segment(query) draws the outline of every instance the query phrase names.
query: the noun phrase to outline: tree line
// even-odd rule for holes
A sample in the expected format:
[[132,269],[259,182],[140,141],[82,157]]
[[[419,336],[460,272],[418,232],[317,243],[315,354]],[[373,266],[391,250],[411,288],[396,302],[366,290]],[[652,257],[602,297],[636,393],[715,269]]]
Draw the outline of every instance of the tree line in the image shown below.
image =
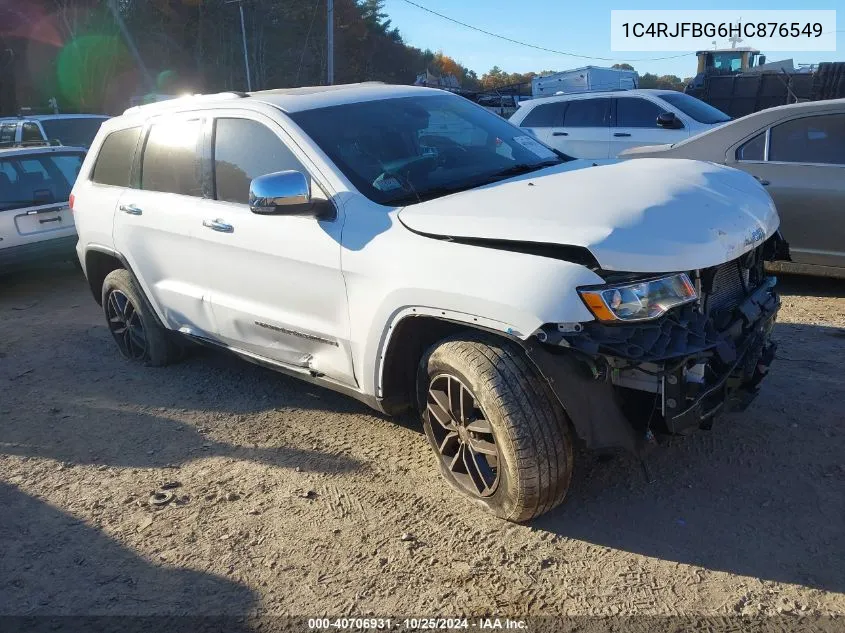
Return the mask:
[[[11,57],[0,65],[0,91],[5,91],[10,83],[15,86],[18,105],[44,106],[50,97],[56,97],[62,111],[121,112],[132,97],[153,93],[174,94],[246,89],[247,84],[238,4],[221,0],[30,0],[13,10],[0,8],[0,21],[12,27],[0,31],[0,50],[11,50]],[[437,76],[454,75],[466,91],[488,90],[529,82],[540,73],[507,73],[497,66],[480,76],[443,52],[421,49],[407,44],[384,11],[384,0],[334,0],[335,49],[334,76],[336,84],[371,80],[410,85],[425,70]],[[326,84],[327,75],[326,0],[242,0],[247,53],[253,89]],[[679,77],[654,77],[655,84],[681,84]],[[645,74],[640,83],[653,81]]]
[[[0,29],[0,50],[11,50],[9,58],[0,59],[0,91],[15,85],[18,106],[44,107],[50,97],[56,97],[63,111],[121,111],[133,96],[155,93],[173,94],[247,89],[239,6],[225,0],[29,0],[13,9],[0,5],[0,22],[11,27]],[[327,0],[243,0],[244,26],[252,89],[260,89],[325,84],[327,79]],[[479,86],[476,74],[441,52],[423,50],[406,44],[383,10],[383,0],[334,0],[335,49],[334,70],[335,84],[372,80],[409,85],[426,69],[436,75],[453,74],[470,90]]]

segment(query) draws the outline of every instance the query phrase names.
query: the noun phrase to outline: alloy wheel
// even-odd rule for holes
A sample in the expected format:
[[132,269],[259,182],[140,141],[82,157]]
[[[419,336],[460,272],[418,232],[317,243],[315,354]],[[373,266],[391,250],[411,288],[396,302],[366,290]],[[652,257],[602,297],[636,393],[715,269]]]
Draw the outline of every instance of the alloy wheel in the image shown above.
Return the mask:
[[456,377],[442,373],[431,380],[428,392],[426,413],[433,438],[434,447],[443,464],[462,488],[472,496],[487,497],[495,493],[499,480],[500,455],[492,427],[473,393]]
[[142,360],[147,357],[148,347],[145,331],[140,316],[131,300],[121,290],[114,290],[108,295],[106,311],[109,328],[121,352],[124,356],[133,360]]

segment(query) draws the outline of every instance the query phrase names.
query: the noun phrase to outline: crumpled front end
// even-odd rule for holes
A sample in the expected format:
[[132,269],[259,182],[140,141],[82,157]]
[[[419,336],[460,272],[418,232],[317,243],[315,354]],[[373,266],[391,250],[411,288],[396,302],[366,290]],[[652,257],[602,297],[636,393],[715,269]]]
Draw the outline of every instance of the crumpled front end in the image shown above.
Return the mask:
[[623,446],[639,454],[659,433],[677,434],[711,426],[714,416],[721,411],[743,409],[752,400],[775,355],[776,343],[770,338],[780,304],[775,278],[766,275],[763,262],[784,256],[785,244],[777,233],[762,245],[738,258],[714,267],[686,272],[697,290],[697,301],[674,308],[656,320],[628,323],[546,324],[527,352],[549,382],[569,414],[579,436],[592,448]]

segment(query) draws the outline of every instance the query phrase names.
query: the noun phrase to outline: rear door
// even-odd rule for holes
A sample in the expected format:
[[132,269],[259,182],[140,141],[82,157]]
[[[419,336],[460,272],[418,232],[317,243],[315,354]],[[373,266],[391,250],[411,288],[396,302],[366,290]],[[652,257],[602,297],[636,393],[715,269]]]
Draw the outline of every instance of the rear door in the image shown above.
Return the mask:
[[202,140],[203,118],[195,114],[166,116],[153,120],[146,131],[141,154],[136,163],[138,188],[125,189],[120,196],[114,223],[114,242],[116,249],[125,256],[148,296],[157,307],[167,327],[176,330],[184,329],[196,334],[210,336],[213,331],[213,319],[207,291],[205,261],[200,242],[195,238],[201,223],[198,205],[204,193],[204,182],[202,163]]
[[781,229],[785,239],[789,242],[791,255],[794,262],[823,266],[845,267],[845,141],[845,113],[801,117],[776,125],[743,144],[734,154],[734,165],[757,177],[767,188],[775,203],[781,219]]
[[611,99],[603,97],[573,99],[567,102],[567,107],[564,113],[563,127],[559,131],[563,136],[565,148],[565,153],[576,158],[597,159],[608,158],[610,154],[611,114]]
[[675,143],[685,139],[689,136],[689,130],[685,128],[671,129],[660,127],[657,123],[658,116],[668,110],[660,107],[657,103],[640,96],[627,95],[614,98],[616,109],[615,125],[612,129],[610,156],[614,157],[624,150],[635,147],[658,144]]
[[277,122],[253,112],[225,112],[216,117],[209,135],[211,139],[214,195],[199,203],[200,215],[194,218],[209,280],[217,337],[233,347],[293,367],[315,371],[344,384],[355,385],[349,345],[349,322],[345,282],[340,268],[342,208],[335,219],[320,220],[310,216],[264,215],[252,213],[248,204],[250,183],[255,177],[291,169],[310,176],[312,197],[331,197],[308,159],[290,140]]

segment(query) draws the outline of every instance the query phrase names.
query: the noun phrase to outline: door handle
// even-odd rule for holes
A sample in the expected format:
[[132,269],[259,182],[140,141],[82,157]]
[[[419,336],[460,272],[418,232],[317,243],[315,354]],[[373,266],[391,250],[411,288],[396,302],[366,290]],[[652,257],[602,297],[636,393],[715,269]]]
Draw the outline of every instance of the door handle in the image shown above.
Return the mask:
[[770,185],[770,181],[762,178],[758,176],[754,176],[754,177],[762,186],[766,186]]
[[631,135],[630,133],[618,132],[616,133],[614,133],[614,137],[630,137]]
[[127,205],[120,205],[119,210],[127,214],[134,215],[142,215],[143,212],[142,209],[133,204]]
[[213,220],[203,220],[203,226],[211,229],[215,231],[227,233],[231,233],[235,230],[233,226],[224,222],[218,218]]
[[568,133],[566,132],[555,132],[554,131],[553,136],[568,136]]

